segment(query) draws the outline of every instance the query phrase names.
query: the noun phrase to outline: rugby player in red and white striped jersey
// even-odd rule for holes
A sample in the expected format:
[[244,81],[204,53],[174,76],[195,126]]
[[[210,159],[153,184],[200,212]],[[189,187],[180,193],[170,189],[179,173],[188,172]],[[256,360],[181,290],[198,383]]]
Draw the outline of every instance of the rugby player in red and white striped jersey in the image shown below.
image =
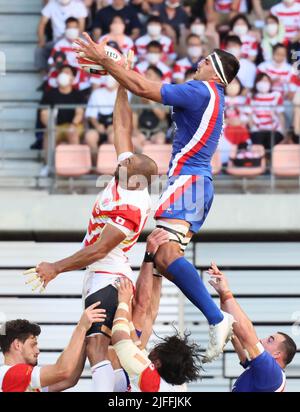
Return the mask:
[[151,205],[148,187],[151,181],[151,177],[157,174],[157,164],[146,155],[133,155],[132,134],[132,114],[125,89],[120,86],[114,110],[114,141],[119,163],[114,176],[104,191],[99,195],[93,208],[82,250],[69,257],[53,263],[43,262],[36,267],[36,273],[45,286],[59,274],[65,272],[87,267],[83,296],[86,306],[100,300],[102,307],[106,309],[107,317],[105,321],[94,324],[87,334],[87,355],[91,365],[94,391],[105,392],[112,392],[114,388],[114,371],[108,357],[108,348],[110,341],[112,324],[118,300],[115,282],[122,277],[128,278],[134,286],[135,276],[130,266],[126,253],[136,243],[150,213]]

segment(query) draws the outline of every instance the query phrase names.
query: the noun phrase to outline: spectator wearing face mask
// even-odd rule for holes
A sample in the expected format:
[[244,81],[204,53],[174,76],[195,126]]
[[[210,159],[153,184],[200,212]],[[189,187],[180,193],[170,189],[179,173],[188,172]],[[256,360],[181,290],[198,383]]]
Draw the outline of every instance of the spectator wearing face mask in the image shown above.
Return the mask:
[[216,48],[219,48],[220,44],[220,38],[219,34],[215,29],[215,28],[210,26],[208,29],[206,25],[198,16],[195,16],[191,18],[190,23],[190,34],[194,34],[198,36],[202,42],[207,44],[207,46],[208,50],[212,50]]
[[88,120],[89,129],[85,135],[85,143],[90,146],[93,154],[93,159],[96,160],[97,152],[99,145],[108,141],[113,144],[112,138],[111,140],[113,117],[113,110],[117,94],[118,84],[116,80],[112,76],[108,75],[106,78],[106,82],[105,87],[95,89],[90,96],[85,114],[85,118]]
[[[74,81],[76,69],[71,66],[62,66],[57,79],[58,84],[58,88],[45,92],[41,101],[41,105],[53,106],[58,105],[84,105],[84,99],[81,92],[74,90],[72,85]],[[83,132],[83,116],[84,110],[80,107],[75,109],[61,108],[58,110],[56,127],[56,143],[59,144],[64,142],[71,144],[80,144],[80,138]],[[42,109],[40,117],[41,121],[45,128],[48,126],[49,114],[49,109]],[[47,134],[44,139],[45,147],[47,149]]]
[[99,40],[100,36],[109,33],[110,27],[112,21],[115,16],[121,16],[124,21],[126,26],[125,33],[129,36],[134,40],[140,35],[141,24],[139,20],[138,16],[134,8],[124,0],[113,0],[112,4],[108,6],[101,8],[96,14],[93,26],[93,35],[95,40]]
[[67,59],[67,55],[62,51],[56,51],[52,58],[53,58],[53,63],[51,67],[47,76],[46,87],[48,91],[53,88],[58,88],[59,86],[58,81],[58,77],[62,68],[67,65],[74,67],[74,77],[72,86],[74,90],[82,91],[83,95],[85,95],[89,93],[91,87],[91,83],[89,74],[77,67],[70,65]]
[[246,99],[245,90],[237,77],[225,88],[225,122],[223,135],[222,135],[218,146],[221,154],[222,164],[227,164],[230,156],[231,150],[233,145],[239,145],[248,141],[250,135],[247,127],[248,121],[248,116],[246,108],[245,110]]
[[249,117],[249,122],[251,134],[251,139],[253,144],[262,144],[266,149],[270,149],[272,147],[272,143],[276,144],[282,141],[285,130],[285,123],[283,101],[280,91],[272,91],[272,80],[267,74],[259,73],[256,79],[253,91],[253,95],[248,97],[247,102],[247,110]]
[[135,66],[134,70],[141,74],[145,74],[149,67],[153,65],[157,67],[162,73],[162,80],[165,82],[170,82],[172,77],[172,72],[170,67],[163,63],[162,58],[163,55],[162,50],[162,45],[157,41],[151,41],[147,46],[146,51],[145,60],[139,63]]
[[276,16],[280,21],[284,27],[285,31],[285,40],[292,42],[296,42],[299,38],[300,18],[300,3],[295,0],[283,0],[282,2],[272,7],[270,11],[272,15]]
[[125,30],[126,26],[124,21],[122,17],[120,16],[115,16],[112,20],[111,25],[110,23],[109,33],[101,37],[100,40],[106,39],[109,41],[115,42],[118,46],[118,48],[120,52],[127,55],[129,51],[129,50],[133,50],[134,46],[133,40],[128,36],[125,34]]
[[159,16],[151,16],[147,22],[147,33],[136,40],[135,44],[136,52],[139,58],[144,58],[146,54],[147,50],[147,45],[152,41],[157,41],[162,45],[163,56],[162,61],[167,62],[165,61],[172,62],[176,59],[176,54],[174,48],[174,44],[172,40],[168,37],[162,34],[162,24]]
[[235,35],[239,37],[242,43],[242,57],[245,58],[252,60],[250,61],[255,61],[258,53],[258,44],[257,37],[251,31],[251,26],[246,16],[242,14],[238,14],[230,22],[231,34]]
[[287,50],[285,44],[276,44],[273,48],[272,60],[264,62],[259,65],[257,69],[259,73],[265,73],[271,78],[272,82],[272,90],[279,91],[282,95],[284,99],[287,92],[288,82],[290,78],[292,70],[292,66],[287,63]]
[[263,56],[265,61],[269,61],[272,59],[273,49],[274,46],[279,43],[283,43],[285,38],[285,31],[284,27],[276,16],[270,15],[265,20],[265,25],[263,31],[263,37],[261,45]]
[[177,60],[174,66],[173,71],[173,81],[177,83],[183,83],[185,74],[188,69],[197,70],[197,66],[203,55],[203,50],[202,43],[199,37],[195,34],[191,34],[187,37],[186,44],[186,52],[187,56],[181,59]]
[[[138,130],[144,134],[150,143],[157,144],[161,144],[165,143],[166,136],[166,132],[168,127],[167,114],[168,116],[168,108],[161,106],[157,107],[157,104],[150,100],[136,96],[133,96],[131,103],[133,105],[146,105],[146,107],[135,110],[133,116],[133,126],[135,131],[139,131]],[[163,77],[162,72],[155,66],[149,66],[145,74],[146,78],[153,81],[161,81]]]
[[174,41],[174,43],[178,41],[180,34],[180,30],[181,26],[188,26],[188,16],[183,7],[180,0],[167,0],[161,4],[157,6],[156,11],[157,15],[159,15],[163,24],[164,33]]
[[225,50],[234,55],[238,59],[240,64],[240,68],[237,76],[241,83],[243,87],[250,89],[253,88],[257,70],[256,66],[250,59],[242,57],[242,43],[239,37],[235,35],[228,35],[225,40]]
[[[47,71],[47,61],[52,49],[57,41],[64,36],[66,25],[66,20],[71,17],[77,18],[79,22],[79,30],[81,34],[85,27],[85,19],[87,16],[87,10],[82,0],[51,0],[42,10],[42,14],[38,28],[38,46],[35,52],[35,65],[38,70],[43,71]],[[46,27],[49,21],[51,21],[53,34],[53,41],[49,42],[46,41]]]
[[79,66],[77,61],[76,54],[73,49],[73,44],[75,40],[79,37],[80,33],[79,20],[73,17],[69,17],[65,22],[66,26],[65,32],[63,37],[59,40],[55,44],[51,52],[51,54],[48,60],[48,65],[53,67],[54,61],[53,56],[58,52],[62,52],[65,54],[66,58],[68,64],[74,67],[78,67]]

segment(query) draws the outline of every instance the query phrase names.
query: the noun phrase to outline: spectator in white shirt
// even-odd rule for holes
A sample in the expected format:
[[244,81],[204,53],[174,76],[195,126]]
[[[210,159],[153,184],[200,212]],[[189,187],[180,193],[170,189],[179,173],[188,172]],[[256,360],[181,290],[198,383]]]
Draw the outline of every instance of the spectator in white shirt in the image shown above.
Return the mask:
[[110,136],[112,132],[113,110],[117,93],[118,84],[114,78],[110,75],[106,77],[106,86],[104,87],[98,88],[93,91],[88,102],[87,108],[85,113],[85,117],[89,124],[89,129],[85,135],[85,143],[91,147],[94,160],[97,153],[98,148],[100,144],[111,140]]
[[[87,10],[82,0],[51,0],[42,10],[42,14],[38,28],[38,47],[35,53],[35,64],[37,69],[44,72],[47,68],[47,61],[52,48],[57,41],[64,35],[66,26],[65,23],[69,17],[74,17],[78,19],[80,32],[84,31],[85,23],[85,19],[87,16]],[[53,41],[47,43],[45,34],[47,23],[51,21],[53,33]]]
[[235,35],[229,35],[225,40],[225,47],[227,51],[235,56],[239,60],[240,64],[240,69],[237,76],[241,83],[244,88],[252,89],[254,84],[257,69],[255,65],[252,61],[247,58],[242,58],[242,43],[239,37]]

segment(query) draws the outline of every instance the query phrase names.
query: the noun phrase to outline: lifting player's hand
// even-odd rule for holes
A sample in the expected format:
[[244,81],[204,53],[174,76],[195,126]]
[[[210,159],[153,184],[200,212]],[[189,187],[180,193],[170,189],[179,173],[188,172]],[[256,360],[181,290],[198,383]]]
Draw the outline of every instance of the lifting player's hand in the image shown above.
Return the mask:
[[156,228],[147,238],[147,244],[146,248],[147,252],[148,252],[154,255],[157,251],[159,247],[160,246],[164,244],[169,242],[169,233],[163,229],[160,228]]
[[106,318],[106,310],[104,309],[99,308],[99,305],[102,303],[99,301],[93,304],[86,309],[83,313],[79,321],[78,326],[79,326],[83,327],[87,332],[91,327],[94,322],[95,323],[103,322]]
[[55,264],[46,262],[42,262],[34,268],[28,269],[22,274],[26,275],[30,275],[30,277],[26,282],[26,284],[33,284],[32,291],[34,291],[39,288],[40,288],[39,293],[43,293],[49,282],[55,278],[58,274]]
[[126,278],[121,278],[117,286],[118,288],[118,298],[119,302],[123,302],[128,304],[129,305],[132,299],[133,295],[133,287],[131,281],[130,281]]
[[78,54],[95,62],[97,62],[101,63],[101,59],[106,58],[105,47],[108,41],[108,39],[104,39],[99,43],[95,43],[91,38],[85,31],[83,34],[84,40],[83,40],[79,38],[75,40],[76,47],[75,45],[74,50],[77,54]]
[[230,291],[229,283],[228,282],[224,274],[222,273],[214,262],[212,262],[210,268],[207,272],[210,276],[212,280],[209,281],[209,283],[217,292],[220,295],[226,292]]

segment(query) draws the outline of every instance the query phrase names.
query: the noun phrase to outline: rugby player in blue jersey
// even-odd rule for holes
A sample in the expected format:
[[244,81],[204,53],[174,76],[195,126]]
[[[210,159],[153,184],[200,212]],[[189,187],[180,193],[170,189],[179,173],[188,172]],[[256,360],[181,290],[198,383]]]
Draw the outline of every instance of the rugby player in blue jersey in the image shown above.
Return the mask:
[[286,379],[284,371],[285,367],[292,361],[297,350],[296,344],[291,337],[282,332],[278,332],[264,339],[259,340],[252,322],[241,308],[231,292],[228,282],[224,274],[220,271],[215,263],[212,263],[211,267],[208,271],[212,280],[209,282],[219,294],[221,303],[223,310],[233,315],[236,322],[234,324],[234,337],[232,341],[241,363],[245,370],[237,380],[234,385],[232,391],[235,392],[282,392],[285,388]]
[[173,119],[176,124],[176,131],[168,176],[168,185],[161,197],[159,205],[155,215],[157,226],[168,231],[170,235],[170,242],[161,246],[155,256],[155,262],[159,271],[176,285],[193,304],[202,311],[210,326],[209,342],[204,361],[208,362],[216,358],[222,351],[225,344],[231,336],[233,319],[231,315],[221,311],[213,301],[196,269],[183,255],[184,250],[194,234],[199,231],[205,220],[212,204],[214,191],[210,163],[222,132],[224,107],[224,88],[234,79],[239,69],[239,61],[230,53],[217,49],[200,62],[193,80],[183,84],[173,85],[151,81],[131,70],[127,70],[110,59],[105,52],[105,41],[99,44],[94,43],[88,35],[84,33],[85,41],[78,39],[75,51],[101,65],[122,85],[136,95],[173,107]]

